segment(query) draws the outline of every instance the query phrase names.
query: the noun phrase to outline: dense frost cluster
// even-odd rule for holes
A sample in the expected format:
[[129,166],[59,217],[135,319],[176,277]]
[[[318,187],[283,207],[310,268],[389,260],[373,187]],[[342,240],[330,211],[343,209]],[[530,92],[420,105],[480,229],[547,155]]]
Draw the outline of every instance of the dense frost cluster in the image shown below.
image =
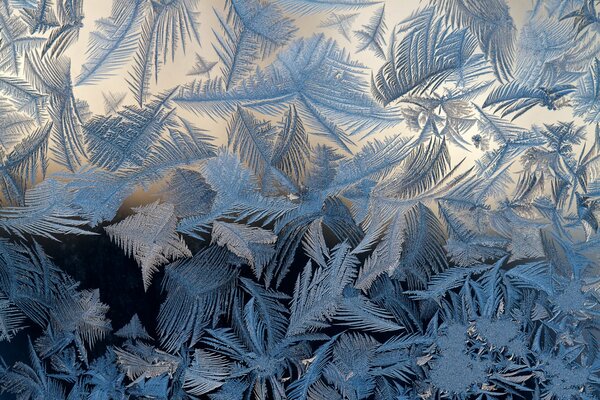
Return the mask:
[[[0,342],[26,343],[20,362],[0,364],[0,389],[8,398],[53,400],[190,399],[388,400],[397,399],[597,399],[600,395],[600,234],[600,59],[600,7],[595,0],[402,0],[115,0],[109,1],[79,0],[4,0],[0,4]],[[49,256],[48,242],[74,243],[87,235],[108,240],[140,267],[122,272],[134,275],[159,308],[138,310],[117,326],[108,319],[115,306],[105,292],[79,283],[63,268],[70,253]],[[79,269],[90,268],[90,260],[80,259]]]

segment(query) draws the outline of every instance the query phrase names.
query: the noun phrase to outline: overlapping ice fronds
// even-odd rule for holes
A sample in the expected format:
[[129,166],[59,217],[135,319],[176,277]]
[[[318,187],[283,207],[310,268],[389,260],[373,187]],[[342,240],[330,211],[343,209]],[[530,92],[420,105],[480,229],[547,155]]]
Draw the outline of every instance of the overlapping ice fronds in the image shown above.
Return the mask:
[[[0,305],[0,369],[0,392],[15,399],[245,399],[303,400],[416,399],[595,399],[600,397],[600,279],[600,126],[600,17],[598,0],[555,0],[527,3],[505,0],[381,1],[345,0],[115,0],[109,4],[69,0],[8,0],[0,2]],[[104,269],[124,252],[117,275]],[[131,286],[116,295],[105,288]]]

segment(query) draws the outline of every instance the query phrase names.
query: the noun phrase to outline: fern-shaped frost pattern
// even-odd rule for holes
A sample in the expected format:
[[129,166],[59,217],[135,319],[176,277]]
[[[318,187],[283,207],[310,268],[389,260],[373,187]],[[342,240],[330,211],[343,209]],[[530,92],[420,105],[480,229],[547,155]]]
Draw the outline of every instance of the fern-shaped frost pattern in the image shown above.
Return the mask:
[[0,2],[0,392],[2,399],[127,399],[296,400],[483,399],[588,400],[600,398],[600,280],[600,101],[600,5],[598,0],[219,0],[4,0]]

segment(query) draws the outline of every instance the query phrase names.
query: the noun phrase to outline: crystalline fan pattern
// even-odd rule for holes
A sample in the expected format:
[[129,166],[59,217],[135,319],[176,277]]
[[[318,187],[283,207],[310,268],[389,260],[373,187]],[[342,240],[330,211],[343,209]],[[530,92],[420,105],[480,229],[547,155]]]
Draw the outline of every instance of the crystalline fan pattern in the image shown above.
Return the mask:
[[114,0],[7,0],[0,2],[0,380],[0,398],[24,400],[123,400],[127,399],[296,400],[490,399],[587,400],[600,398],[600,234],[600,4],[595,0]]

